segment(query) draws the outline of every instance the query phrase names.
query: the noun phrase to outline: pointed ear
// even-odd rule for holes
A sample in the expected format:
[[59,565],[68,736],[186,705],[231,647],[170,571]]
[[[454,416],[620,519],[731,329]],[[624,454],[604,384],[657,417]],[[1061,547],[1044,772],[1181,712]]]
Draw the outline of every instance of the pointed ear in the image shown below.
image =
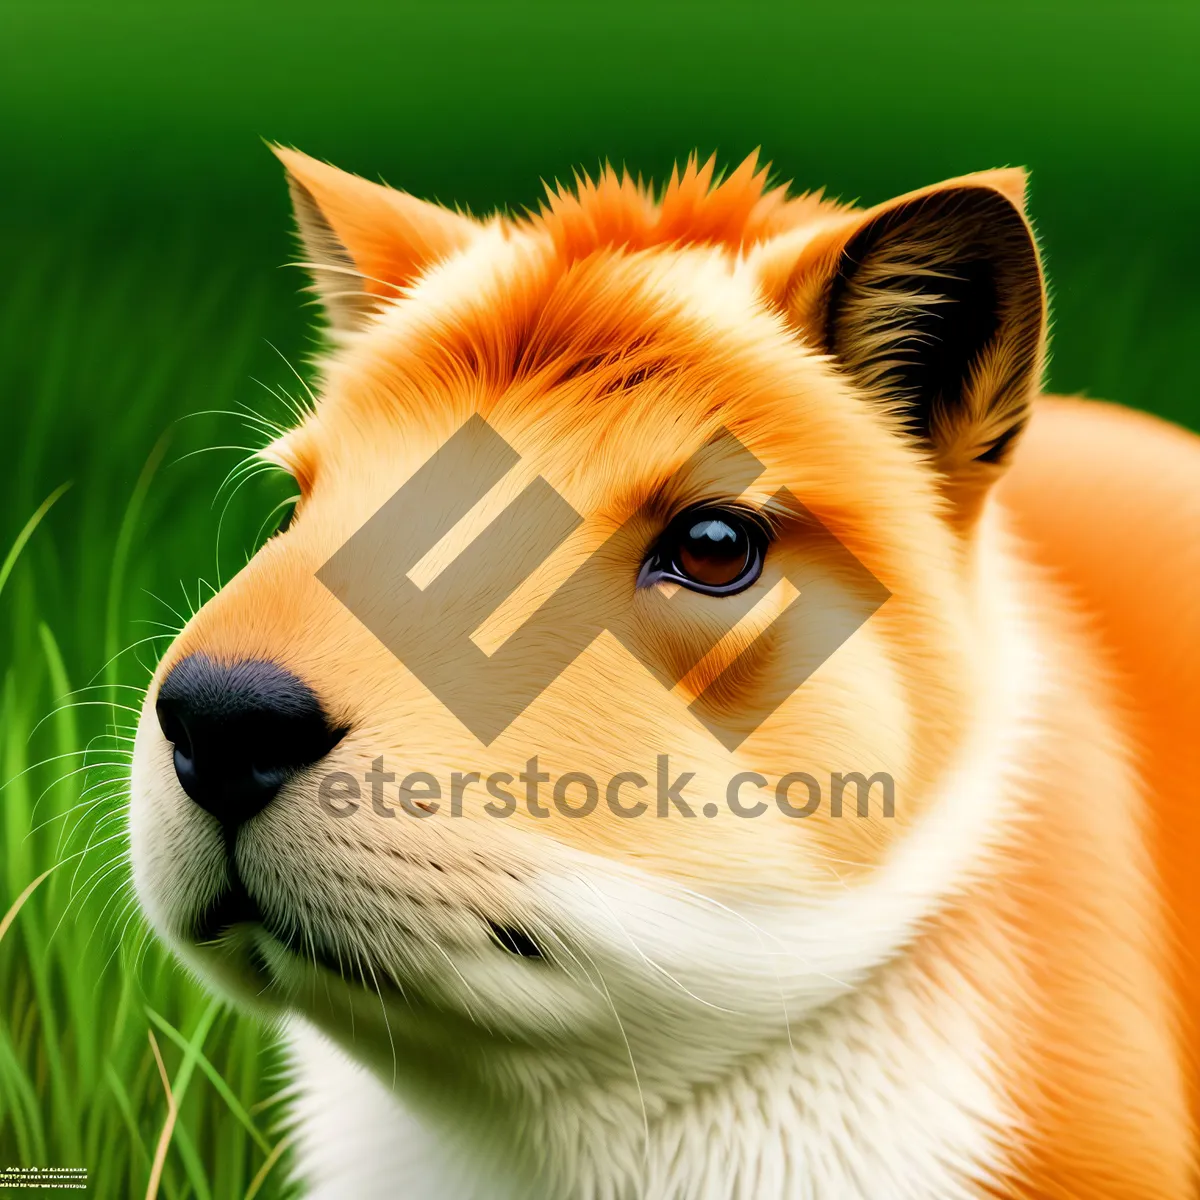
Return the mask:
[[342,171],[283,146],[270,147],[285,166],[300,238],[314,285],[334,330],[356,329],[427,268],[470,243],[479,227],[467,217]]
[[968,176],[913,193],[838,222],[800,248],[784,271],[768,257],[763,285],[806,339],[835,358],[865,392],[897,413],[911,434],[927,447],[960,516],[970,518],[991,481],[1002,471],[1026,422],[1043,366],[1046,325],[1045,292],[1035,240],[1023,212],[1024,172],[1007,170]]

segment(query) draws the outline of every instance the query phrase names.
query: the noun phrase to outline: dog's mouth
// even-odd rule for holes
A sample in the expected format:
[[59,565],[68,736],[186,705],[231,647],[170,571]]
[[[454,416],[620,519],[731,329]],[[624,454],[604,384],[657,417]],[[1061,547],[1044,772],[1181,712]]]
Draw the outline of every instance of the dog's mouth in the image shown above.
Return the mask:
[[226,888],[214,899],[198,917],[192,929],[191,939],[198,944],[212,943],[218,941],[234,927],[242,924],[263,923],[263,914],[257,903],[250,895],[239,879],[233,885]]
[[[192,941],[199,945],[219,943],[238,926],[257,926],[298,959],[325,969],[345,981],[375,991],[382,985],[403,992],[399,982],[377,964],[366,964],[356,956],[350,959],[333,951],[319,938],[304,930],[294,921],[280,918],[264,909],[249,892],[237,877],[203,910],[193,926]],[[517,957],[540,960],[546,957],[541,945],[523,929],[484,919],[490,942],[503,952]],[[261,952],[254,948],[255,967],[266,968]]]
[[[193,926],[192,940],[199,945],[220,945],[239,926],[257,927],[299,960],[325,969],[347,982],[377,990],[381,984],[399,990],[397,982],[378,969],[342,959],[323,946],[321,941],[302,931],[294,922],[279,919],[263,909],[239,880],[225,889],[204,911]],[[252,937],[245,942],[256,974],[269,974],[265,955]]]

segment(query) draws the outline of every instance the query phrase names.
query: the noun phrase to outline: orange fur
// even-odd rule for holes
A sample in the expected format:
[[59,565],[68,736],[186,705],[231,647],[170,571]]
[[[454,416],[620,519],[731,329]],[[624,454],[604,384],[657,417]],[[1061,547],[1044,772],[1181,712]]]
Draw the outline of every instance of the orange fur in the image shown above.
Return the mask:
[[1195,589],[1200,573],[1200,458],[1195,439],[1169,424],[1115,406],[1057,399],[1042,403],[1001,493],[1037,561],[1062,584],[1083,617],[1100,660],[1115,681],[1113,709],[1131,745],[1136,768],[1146,784],[1150,844],[1168,918],[1171,973],[1176,992],[1173,1019],[1182,1023],[1184,1065],[1190,1079],[1193,1119],[1200,1119],[1200,878],[1200,740],[1196,731],[1200,708],[1200,610]]
[[[388,750],[449,771],[517,769],[534,753],[548,771],[654,771],[654,753],[666,751],[697,773],[699,791],[736,771],[887,769],[897,780],[896,819],[886,817],[683,821],[514,817],[501,838],[470,797],[464,821],[448,833],[434,822],[383,830],[385,853],[406,862],[437,851],[439,877],[424,884],[444,907],[480,908],[479,864],[531,862],[565,847],[666,880],[751,900],[794,895],[825,902],[870,883],[929,816],[999,673],[989,622],[1008,616],[990,588],[992,559],[1009,565],[1047,664],[1036,743],[1007,802],[1013,817],[878,977],[906,980],[918,1012],[936,1012],[935,994],[962,989],[997,1067],[1013,1128],[996,1132],[1004,1164],[971,1193],[1025,1200],[1185,1200],[1196,1195],[1197,1043],[1180,1021],[1200,1009],[1200,810],[1199,708],[1200,441],[1146,418],[1080,402],[1036,400],[1044,348],[1045,300],[1019,172],[986,172],[923,190],[864,212],[770,187],[754,156],[717,183],[712,160],[674,174],[661,195],[615,171],[551,190],[538,214],[476,222],[283,150],[320,293],[342,338],[326,363],[316,413],[266,452],[295,475],[303,493],[295,522],[194,618],[159,667],[158,681],[186,654],[276,659],[309,683],[353,734],[336,753],[350,766]],[[540,473],[585,519],[578,533],[493,615],[496,644],[635,512],[639,555],[671,515],[724,491],[725,463],[715,454],[682,480],[675,473],[719,427],[731,429],[767,466],[746,499],[762,503],[784,485],[890,590],[890,601],[735,751],[724,751],[685,710],[758,629],[724,641],[669,694],[612,639],[601,635],[493,745],[483,749],[316,579],[315,572],[468,417],[478,412],[521,454],[523,480]],[[782,514],[762,586],[797,571],[832,605],[852,587],[802,525]],[[779,655],[804,643],[804,615],[787,610],[770,645],[710,702],[756,718]],[[669,665],[696,637],[708,609],[666,615],[645,597],[654,650]],[[966,353],[955,376],[934,356],[925,375],[911,368],[930,339],[951,347],[956,307],[990,302],[989,323],[961,327]],[[608,565],[612,586],[628,587],[636,554]],[[369,849],[340,830],[334,856]],[[369,878],[391,882],[371,845]],[[923,410],[918,386],[937,390]],[[486,899],[510,895],[501,879]]]

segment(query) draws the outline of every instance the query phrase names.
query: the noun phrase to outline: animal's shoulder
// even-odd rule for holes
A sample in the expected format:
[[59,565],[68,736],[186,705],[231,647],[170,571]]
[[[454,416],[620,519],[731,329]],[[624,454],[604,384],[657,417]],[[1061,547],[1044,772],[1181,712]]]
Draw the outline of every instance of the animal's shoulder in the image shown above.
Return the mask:
[[[1113,405],[1069,399],[1045,398],[1038,405],[999,494],[1037,560],[1061,579],[1095,631],[1099,653],[1109,661],[1125,711],[1119,714],[1135,747],[1152,808],[1152,847],[1177,937],[1177,981],[1183,1010],[1200,1026],[1200,801],[1200,438],[1165,421]],[[1193,1098],[1200,1101],[1200,1043],[1193,1028],[1190,1035]]]

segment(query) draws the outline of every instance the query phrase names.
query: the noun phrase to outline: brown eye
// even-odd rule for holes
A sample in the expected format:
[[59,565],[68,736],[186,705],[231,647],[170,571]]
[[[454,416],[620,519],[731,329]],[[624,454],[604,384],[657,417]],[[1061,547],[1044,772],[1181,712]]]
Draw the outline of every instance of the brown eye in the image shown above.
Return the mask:
[[761,523],[752,516],[732,509],[708,508],[685,513],[668,527],[658,545],[643,567],[639,581],[640,586],[662,581],[676,582],[704,594],[717,595],[734,594],[752,585],[761,573],[767,538]]
[[725,586],[735,581],[742,575],[748,560],[750,545],[744,530],[736,528],[725,520],[713,517],[701,519],[688,527],[680,540],[676,556],[681,572],[697,582],[712,586]]

